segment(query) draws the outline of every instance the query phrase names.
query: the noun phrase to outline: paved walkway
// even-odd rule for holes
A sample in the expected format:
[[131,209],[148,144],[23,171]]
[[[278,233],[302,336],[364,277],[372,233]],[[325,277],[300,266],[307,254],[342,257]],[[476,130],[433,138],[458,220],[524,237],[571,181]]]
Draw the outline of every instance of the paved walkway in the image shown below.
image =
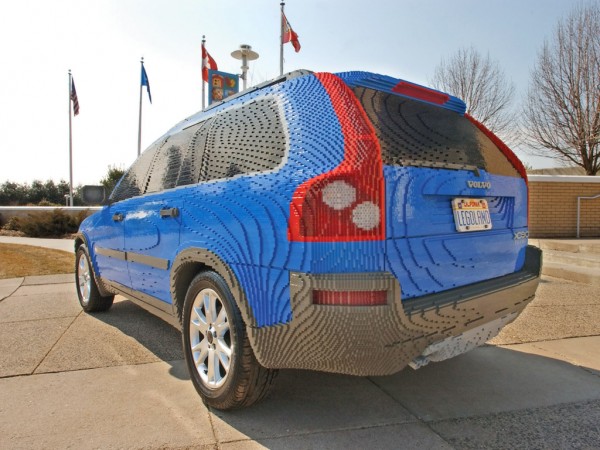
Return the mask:
[[392,376],[363,378],[293,370],[282,370],[272,395],[262,403],[245,410],[227,413],[208,410],[201,402],[189,380],[182,357],[180,332],[119,296],[110,312],[90,315],[80,311],[71,274],[0,281],[12,290],[0,303],[0,448],[208,448],[212,449],[407,448],[597,448],[600,438],[600,298],[598,288],[545,277],[536,300],[491,344],[449,361],[432,364],[416,371],[408,369]]

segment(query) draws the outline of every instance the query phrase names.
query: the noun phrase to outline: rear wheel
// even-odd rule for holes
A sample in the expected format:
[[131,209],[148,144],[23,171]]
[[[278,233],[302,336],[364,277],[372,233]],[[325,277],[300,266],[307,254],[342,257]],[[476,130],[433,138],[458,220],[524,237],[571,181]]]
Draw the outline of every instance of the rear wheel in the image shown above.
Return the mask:
[[88,251],[85,245],[81,245],[76,252],[76,265],[75,270],[76,288],[79,301],[85,312],[98,312],[107,310],[113,305],[114,296],[102,296],[99,291],[98,287],[95,280],[89,256]]
[[241,314],[224,279],[214,272],[202,272],[192,280],[185,299],[183,314],[183,345],[185,357],[193,384],[205,403],[209,406],[224,410],[248,406],[265,397],[278,371],[264,368],[257,361],[250,346]]

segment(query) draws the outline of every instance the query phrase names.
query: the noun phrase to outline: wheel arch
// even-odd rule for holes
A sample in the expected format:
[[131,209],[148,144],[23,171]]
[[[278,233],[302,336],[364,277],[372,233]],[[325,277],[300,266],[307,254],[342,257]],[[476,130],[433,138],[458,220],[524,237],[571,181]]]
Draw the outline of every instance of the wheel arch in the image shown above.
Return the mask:
[[85,244],[88,249],[89,247],[87,239],[87,237],[82,233],[80,232],[75,235],[74,242],[74,249],[75,253],[76,253],[79,247],[83,244]]
[[82,245],[85,245],[88,255],[90,259],[90,269],[96,283],[97,287],[99,291],[102,296],[106,296],[118,294],[118,293],[108,287],[103,281],[102,277],[100,277],[96,271],[95,257],[92,253],[87,236],[83,233],[79,232],[75,235],[74,242],[74,251],[77,256],[77,252]]
[[[173,302],[173,306],[181,324],[182,318],[183,305],[188,288],[194,277],[199,273],[205,271],[213,271],[222,277],[229,287],[247,328],[252,328],[256,327],[256,322],[250,306],[248,302],[244,291],[233,270],[218,255],[211,251],[206,249],[194,247],[190,247],[179,253],[173,262],[170,277],[170,288]],[[252,337],[252,332],[247,334]]]

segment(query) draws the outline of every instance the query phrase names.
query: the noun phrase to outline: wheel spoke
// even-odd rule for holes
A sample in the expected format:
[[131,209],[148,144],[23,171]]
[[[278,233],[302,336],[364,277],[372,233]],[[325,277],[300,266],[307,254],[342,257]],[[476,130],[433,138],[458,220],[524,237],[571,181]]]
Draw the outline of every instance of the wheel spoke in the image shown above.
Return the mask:
[[199,344],[192,349],[193,352],[199,352],[197,358],[194,358],[195,360],[196,367],[204,372],[204,366],[205,368],[209,351],[208,346],[206,340],[202,340]]
[[197,352],[206,353],[208,348],[208,344],[207,339],[203,338],[197,343],[192,345],[192,352]]
[[218,340],[216,346],[217,353],[222,365],[226,372],[229,370],[231,353],[231,349],[226,343],[221,340]]
[[229,332],[229,325],[226,311],[224,307],[223,307],[219,313],[218,317],[215,321],[214,326],[217,331],[218,335],[218,337],[223,337],[228,330]]
[[217,297],[213,291],[210,291],[205,294],[204,301],[205,312],[208,323],[215,323],[217,315],[216,312],[216,307]]
[[194,306],[193,311],[195,317],[192,317],[191,322],[191,324],[193,324],[195,328],[199,330],[204,334],[207,324],[207,319],[203,313],[200,307],[195,307]]
[[219,351],[219,352],[224,354],[228,357],[230,357],[232,353],[232,351],[229,345],[222,339],[218,339],[216,342],[216,347]]
[[219,360],[218,353],[213,349],[209,349],[208,354],[208,369],[207,373],[208,383],[212,385],[217,385],[220,380],[219,365]]

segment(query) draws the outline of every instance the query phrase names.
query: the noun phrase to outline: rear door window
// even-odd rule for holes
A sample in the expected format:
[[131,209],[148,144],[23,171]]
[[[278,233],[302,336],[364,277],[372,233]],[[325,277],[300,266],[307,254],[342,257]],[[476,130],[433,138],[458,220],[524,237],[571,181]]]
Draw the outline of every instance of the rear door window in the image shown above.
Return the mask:
[[215,116],[207,136],[206,147],[200,171],[200,181],[228,178],[241,174],[257,173],[272,170],[281,164],[286,153],[287,141],[278,104],[274,97],[257,100],[239,107],[227,110]]

